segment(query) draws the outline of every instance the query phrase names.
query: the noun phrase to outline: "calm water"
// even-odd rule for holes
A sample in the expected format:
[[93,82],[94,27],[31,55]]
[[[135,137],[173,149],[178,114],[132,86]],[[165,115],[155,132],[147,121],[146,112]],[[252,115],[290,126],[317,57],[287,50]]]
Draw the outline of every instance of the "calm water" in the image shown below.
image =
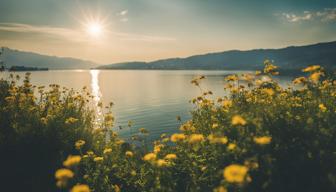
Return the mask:
[[[112,101],[115,103],[113,110],[116,120],[114,129],[119,132],[119,135],[125,138],[129,137],[131,132],[135,133],[138,129],[143,127],[150,131],[151,138],[154,139],[163,133],[170,133],[174,132],[178,129],[179,125],[176,119],[178,115],[182,117],[182,121],[188,120],[190,117],[189,111],[194,107],[189,102],[190,99],[200,94],[200,90],[189,83],[196,75],[204,75],[208,78],[202,82],[202,87],[206,90],[212,90],[216,97],[225,94],[223,88],[225,75],[233,73],[239,73],[239,71],[157,71],[131,70],[57,70],[55,71],[40,71],[32,72],[31,79],[33,84],[38,85],[47,85],[55,83],[60,85],[79,90],[84,86],[87,86],[95,97],[95,102],[102,101],[105,105]],[[281,84],[285,86],[292,78],[282,76],[279,80]],[[134,123],[131,131],[127,126],[129,119]],[[0,77],[5,77],[9,75],[1,72]],[[20,76],[25,72],[17,72]],[[120,131],[119,126],[123,127]]]

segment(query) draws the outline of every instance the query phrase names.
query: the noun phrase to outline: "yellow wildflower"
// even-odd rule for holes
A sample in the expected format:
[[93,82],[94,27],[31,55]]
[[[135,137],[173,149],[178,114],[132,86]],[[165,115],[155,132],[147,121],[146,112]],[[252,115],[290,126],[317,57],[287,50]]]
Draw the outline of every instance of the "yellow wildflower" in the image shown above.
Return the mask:
[[218,128],[219,124],[218,126],[218,123],[214,123],[213,125],[212,123],[212,128],[214,129]]
[[194,127],[192,121],[187,121],[187,122],[180,126],[180,130],[183,131],[190,131],[194,132],[196,128]]
[[319,108],[322,112],[326,112],[327,110],[327,109],[324,104],[319,104]]
[[294,84],[298,84],[305,83],[306,82],[306,78],[304,77],[297,77],[299,78],[295,78],[293,81]]
[[90,189],[88,185],[82,184],[78,184],[74,186],[73,187],[71,190],[71,192],[90,192]]
[[312,74],[311,74],[309,78],[314,82],[318,82],[321,76],[323,76],[323,73],[321,72],[316,72]]
[[315,71],[321,68],[319,65],[312,65],[314,66],[310,66],[302,70],[304,72],[310,72]]
[[168,160],[172,160],[177,158],[176,154],[167,154],[164,158]]
[[121,139],[117,139],[115,143],[119,145],[123,144],[124,142],[125,144],[125,141]]
[[72,171],[68,169],[62,168],[63,169],[58,169],[55,174],[55,178],[59,180],[69,179],[74,177],[74,173]]
[[127,157],[133,157],[133,152],[129,151],[126,151],[125,154]]
[[270,88],[265,88],[261,90],[263,91],[263,92],[271,96],[274,95],[274,90]]
[[121,192],[121,190],[119,186],[118,185],[114,185],[114,191],[117,192]]
[[164,145],[163,144],[159,144],[154,146],[154,151],[153,149],[154,153],[158,153],[162,150],[160,149],[164,147]]
[[79,164],[81,160],[81,157],[78,155],[73,155],[75,156],[69,155],[65,161],[64,160],[63,164],[65,167],[69,167]]
[[94,160],[94,162],[100,162],[104,160],[104,158],[102,157],[96,157],[92,160]]
[[236,75],[227,75],[229,76],[225,77],[225,80],[230,81],[234,81],[238,80],[238,76]]
[[217,137],[212,134],[210,134],[207,138],[211,144],[226,144],[228,141],[227,137],[223,136],[225,137]]
[[245,166],[237,164],[233,164],[226,167],[225,168],[223,172],[223,175],[226,180],[227,181],[231,183],[240,183],[244,182],[245,179],[248,171],[248,168]]
[[245,125],[246,123],[246,122],[240,115],[236,115],[232,117],[232,122],[231,120],[232,125]]
[[232,143],[230,143],[227,148],[229,149],[227,150],[234,150],[236,148],[236,144]]
[[162,159],[158,159],[156,163],[157,166],[160,167],[165,167],[169,165],[170,164],[166,161]]
[[274,72],[274,69],[275,71],[278,67],[270,63],[269,63],[265,65],[264,69],[264,73],[267,73]]
[[70,117],[66,119],[65,122],[67,124],[72,124],[77,122],[78,120],[78,119],[71,117]]
[[113,117],[112,113],[107,113],[106,115],[105,113],[104,120],[105,124],[107,127],[111,127],[112,126],[114,121],[114,117]]
[[152,161],[156,159],[156,154],[154,153],[150,153],[146,154],[143,158],[144,161]]
[[212,191],[215,192],[227,192],[227,189],[225,187],[221,186],[216,188]]
[[185,140],[186,138],[185,134],[178,134],[176,133],[171,136],[171,141],[173,142],[177,142]]
[[189,139],[189,143],[193,144],[196,143],[202,142],[204,140],[204,136],[201,134],[194,134],[190,135]]
[[144,128],[141,128],[139,129],[140,133],[144,134],[148,134],[148,130]]
[[232,105],[232,101],[230,100],[223,100],[222,104],[224,108],[230,108]]
[[105,148],[103,152],[105,154],[111,153],[112,151],[112,149],[110,148]]
[[263,136],[261,137],[254,137],[254,142],[260,145],[270,144],[268,143],[270,143],[272,138],[268,136]]
[[80,140],[76,141],[75,145],[76,149],[80,149],[85,143],[85,141],[83,140]]

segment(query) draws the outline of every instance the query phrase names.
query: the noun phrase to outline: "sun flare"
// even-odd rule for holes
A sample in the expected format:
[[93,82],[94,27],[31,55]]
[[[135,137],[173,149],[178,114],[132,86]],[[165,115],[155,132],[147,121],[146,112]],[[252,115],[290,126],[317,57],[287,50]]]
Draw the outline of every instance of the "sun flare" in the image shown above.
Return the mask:
[[86,27],[86,30],[89,35],[95,37],[101,37],[103,33],[103,25],[101,23],[97,22],[90,22],[92,23],[88,23]]

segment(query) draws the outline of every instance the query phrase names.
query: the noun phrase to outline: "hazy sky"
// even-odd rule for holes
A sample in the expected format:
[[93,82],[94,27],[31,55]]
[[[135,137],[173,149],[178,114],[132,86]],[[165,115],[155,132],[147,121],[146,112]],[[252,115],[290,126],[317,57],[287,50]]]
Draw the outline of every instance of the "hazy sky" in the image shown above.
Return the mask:
[[[171,57],[184,57],[202,53],[223,51],[232,49],[277,48],[292,45],[299,45],[336,40],[336,0],[283,0],[279,1],[263,0],[143,0],[0,0],[0,45],[22,50],[37,52],[44,54],[88,59],[101,63],[112,63],[124,61],[147,61]],[[94,23],[103,29],[99,35],[90,33],[89,23]]]

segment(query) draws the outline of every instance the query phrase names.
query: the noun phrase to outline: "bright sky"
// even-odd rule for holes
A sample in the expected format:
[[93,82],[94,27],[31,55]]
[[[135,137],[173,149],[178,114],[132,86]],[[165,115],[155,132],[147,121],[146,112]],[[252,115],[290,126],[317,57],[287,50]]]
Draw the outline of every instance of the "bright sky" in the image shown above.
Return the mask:
[[125,61],[147,61],[172,57],[184,57],[192,55],[236,49],[246,50],[256,48],[277,48],[292,45],[299,45],[336,40],[336,0],[283,0],[279,1],[261,0],[124,0],[0,0],[0,45],[21,50],[36,52],[44,54],[79,58],[92,60],[103,64]]

